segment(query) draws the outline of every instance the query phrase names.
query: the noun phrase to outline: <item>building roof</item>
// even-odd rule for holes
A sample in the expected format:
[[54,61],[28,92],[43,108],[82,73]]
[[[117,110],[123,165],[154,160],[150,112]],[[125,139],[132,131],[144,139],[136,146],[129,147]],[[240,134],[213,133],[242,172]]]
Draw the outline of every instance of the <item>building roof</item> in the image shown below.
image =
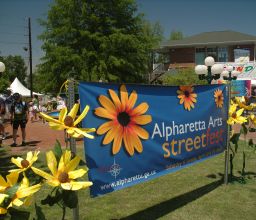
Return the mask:
[[256,44],[256,36],[246,34],[234,31],[233,31],[227,30],[229,31],[222,31],[206,32],[195,35],[188,37],[185,38],[181,40],[172,40],[164,42],[161,44],[160,48],[167,48],[165,47],[171,48],[184,47],[195,46],[199,46],[216,45],[214,46],[221,45],[244,44],[249,44],[251,43]]

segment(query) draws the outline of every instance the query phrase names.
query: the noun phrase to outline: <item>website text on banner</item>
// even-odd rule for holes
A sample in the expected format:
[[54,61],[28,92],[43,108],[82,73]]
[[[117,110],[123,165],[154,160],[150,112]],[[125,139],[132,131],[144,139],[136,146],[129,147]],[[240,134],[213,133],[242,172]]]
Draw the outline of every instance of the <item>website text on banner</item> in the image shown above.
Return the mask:
[[86,118],[83,122],[83,127],[95,127],[97,131],[94,140],[86,139],[85,144],[86,159],[89,170],[89,180],[93,182],[91,189],[91,195],[96,196],[127,187],[177,170],[225,151],[227,137],[228,89],[226,85],[192,86],[169,87],[132,85],[120,85],[97,83],[80,83],[79,88],[81,106],[82,110],[87,104],[91,107]]

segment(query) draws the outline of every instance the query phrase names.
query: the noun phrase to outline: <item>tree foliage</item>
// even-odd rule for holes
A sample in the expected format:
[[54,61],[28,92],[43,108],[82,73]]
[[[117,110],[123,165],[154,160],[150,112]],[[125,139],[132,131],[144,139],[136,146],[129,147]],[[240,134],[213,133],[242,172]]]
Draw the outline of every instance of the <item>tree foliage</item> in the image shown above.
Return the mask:
[[47,91],[56,92],[60,86],[70,75],[71,70],[73,67],[76,73],[71,76],[78,80],[94,81],[103,80],[119,82],[143,82],[148,71],[149,53],[159,39],[155,36],[160,32],[160,26],[151,27],[143,18],[143,16],[137,13],[137,6],[134,0],[112,0],[108,1],[96,0],[56,0],[48,12],[48,16],[46,21],[40,21],[45,28],[45,32],[39,37],[43,42],[42,50],[46,51],[41,63],[38,68],[37,81],[41,81],[41,89]]
[[162,80],[163,84],[168,85],[178,86],[181,85],[202,85],[207,84],[207,81],[205,80],[199,80],[198,76],[192,68],[187,68],[189,69],[185,69],[181,70],[174,74],[174,73],[167,74],[162,77]]
[[171,32],[170,35],[169,39],[172,40],[179,40],[183,39],[183,33],[180,31],[175,31],[175,30]]
[[0,82],[0,89],[1,93],[3,91],[10,86],[10,85],[16,77],[25,85],[26,85],[26,81],[25,83],[27,69],[24,59],[20,56],[15,55],[15,56],[10,55],[6,57],[0,57],[1,63],[2,61],[5,65],[5,72],[3,73],[1,73]]

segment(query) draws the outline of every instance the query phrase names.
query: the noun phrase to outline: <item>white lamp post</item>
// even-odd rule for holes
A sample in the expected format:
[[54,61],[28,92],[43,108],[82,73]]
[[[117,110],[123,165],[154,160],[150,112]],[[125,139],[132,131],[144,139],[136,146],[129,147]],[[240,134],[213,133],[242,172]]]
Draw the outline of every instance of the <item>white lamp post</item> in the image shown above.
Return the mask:
[[2,62],[0,62],[0,73],[4,72],[5,70],[5,64]]
[[220,78],[220,75],[223,69],[223,65],[221,64],[215,64],[214,58],[209,56],[205,58],[205,65],[198,65],[195,67],[195,71],[197,75],[198,74],[200,80],[207,80],[208,84],[211,84],[211,82],[214,78],[215,80]]
[[224,80],[229,80],[227,81],[236,80],[238,75],[239,75],[240,72],[236,70],[233,69],[235,68],[231,65],[228,65],[226,68],[226,70],[223,70],[221,74]]

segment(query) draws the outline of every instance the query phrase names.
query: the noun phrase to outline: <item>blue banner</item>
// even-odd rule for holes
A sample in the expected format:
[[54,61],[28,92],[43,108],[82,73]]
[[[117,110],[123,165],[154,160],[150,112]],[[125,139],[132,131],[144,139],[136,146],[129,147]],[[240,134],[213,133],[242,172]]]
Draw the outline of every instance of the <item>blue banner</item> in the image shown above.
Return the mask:
[[96,83],[80,83],[79,88],[80,101],[82,110],[86,105],[90,105],[90,110],[83,121],[83,127],[96,127],[95,139],[85,139],[84,143],[87,165],[89,169],[89,179],[93,184],[90,189],[92,196],[98,196],[164,175],[223,152],[226,146],[227,138],[228,90],[227,85],[189,86],[168,86],[124,85]]

